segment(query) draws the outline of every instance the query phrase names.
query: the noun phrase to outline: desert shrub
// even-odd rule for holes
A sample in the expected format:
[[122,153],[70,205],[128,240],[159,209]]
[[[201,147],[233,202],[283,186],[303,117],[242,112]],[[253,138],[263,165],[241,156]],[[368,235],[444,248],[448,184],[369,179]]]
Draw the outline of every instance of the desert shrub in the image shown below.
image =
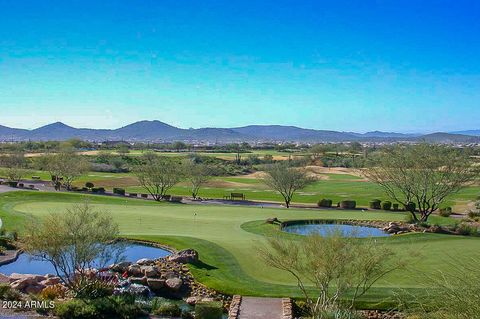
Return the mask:
[[40,298],[44,300],[53,300],[65,297],[67,292],[66,288],[64,286],[57,284],[58,285],[48,286],[43,289],[40,294]]
[[456,232],[461,235],[468,236],[477,236],[479,235],[479,231],[477,227],[473,225],[470,225],[466,223],[460,223],[456,229]]
[[317,203],[318,207],[327,207],[327,208],[332,206],[332,200],[330,199],[322,199]]
[[183,197],[179,196],[171,196],[170,201],[171,202],[180,203],[182,201]]
[[18,183],[18,187],[23,188],[24,187],[24,183]]
[[452,213],[452,208],[450,207],[446,207],[444,208],[440,208],[439,211],[439,215],[443,217],[449,217]]
[[76,299],[72,299],[65,302],[58,303],[54,309],[55,315],[62,319],[97,319],[99,316],[94,305],[85,303],[86,302]]
[[161,198],[167,201],[169,201],[171,197],[171,195],[166,194]]
[[114,283],[110,281],[104,280],[97,278],[81,277],[76,281],[74,283],[76,293],[75,297],[79,298],[90,299],[94,299],[101,298],[109,296],[113,294],[114,287]]
[[123,296],[113,296],[102,298],[89,302],[79,299],[72,299],[62,303],[58,303],[54,311],[55,315],[62,319],[103,319],[112,318],[131,319],[136,318],[143,314],[143,312],[135,303],[135,298]]
[[8,181],[7,184],[11,187],[17,187],[18,183],[19,182],[13,181]]
[[480,217],[480,212],[474,211],[469,211],[468,213],[468,217],[474,219]]
[[115,194],[124,196],[125,194],[125,189],[121,188],[113,188],[113,193]]
[[394,211],[398,211],[399,209],[399,204],[397,203],[396,203],[392,204],[392,206]]
[[214,302],[200,302],[195,305],[195,318],[198,319],[221,319],[223,314],[223,306],[221,302],[217,301],[212,301]]
[[[4,237],[9,240],[12,241],[16,241],[18,239],[18,235],[16,231],[7,231],[6,233],[5,231]],[[8,247],[7,245],[6,247]]]
[[3,255],[5,253],[6,249],[4,246],[0,246],[0,255]]
[[391,210],[392,204],[390,201],[386,201],[382,203],[382,209],[385,210]]
[[9,284],[0,284],[0,298],[1,300],[5,299],[4,296],[9,292],[7,291],[11,290],[11,288]]
[[341,201],[339,207],[343,209],[355,209],[356,207],[356,201],[352,200],[343,200],[345,201]]
[[15,249],[15,247],[12,243],[12,240],[4,236],[7,236],[4,234],[1,235],[4,237],[0,237],[0,246],[4,247],[6,249]]
[[375,199],[369,202],[369,208],[372,209],[380,209],[381,207],[381,201],[377,199]]
[[170,302],[162,302],[158,305],[153,309],[152,308],[152,313],[156,315],[169,316],[177,317],[181,315],[182,311],[178,305]]
[[148,198],[148,194],[141,194],[141,197],[144,198]]
[[129,197],[136,197],[139,195],[136,193],[129,193]]
[[89,190],[90,189],[94,188],[94,183],[90,182],[86,182],[85,184],[85,188],[86,186]]
[[105,188],[101,187],[94,187],[90,190],[94,193],[104,194],[105,192]]

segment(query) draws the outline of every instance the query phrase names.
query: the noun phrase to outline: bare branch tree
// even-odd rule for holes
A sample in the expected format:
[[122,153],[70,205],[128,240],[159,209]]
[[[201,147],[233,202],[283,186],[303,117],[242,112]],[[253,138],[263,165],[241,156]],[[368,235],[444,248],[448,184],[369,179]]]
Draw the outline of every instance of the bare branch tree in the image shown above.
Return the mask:
[[[366,169],[362,171],[369,180],[381,186],[390,198],[404,205],[410,212],[414,221],[427,221],[429,216],[438,209],[440,204],[449,196],[457,192],[473,181],[478,175],[478,168],[474,166],[469,157],[460,150],[445,146],[424,144],[409,146],[397,146],[381,155]],[[416,212],[418,208],[418,217]]]
[[184,170],[186,177],[189,182],[191,186],[191,193],[193,198],[196,199],[198,195],[200,188],[211,178],[212,172],[211,168],[203,164],[196,164],[190,161],[185,164]]
[[160,201],[165,196],[167,191],[180,181],[183,175],[183,172],[180,164],[169,159],[158,157],[149,157],[144,164],[137,167],[135,173],[141,185],[156,201]]
[[263,180],[265,184],[281,194],[284,199],[287,208],[289,208],[293,197],[296,191],[301,190],[309,184],[313,182],[313,179],[308,177],[304,171],[294,168],[289,167],[285,164],[279,163],[270,166],[266,171],[267,175]]
[[81,156],[72,151],[64,151],[57,154],[48,155],[48,161],[47,168],[50,173],[52,178],[52,182],[56,190],[60,190],[60,186],[62,186],[68,190],[70,190],[72,186],[73,181],[82,175],[86,173],[89,169],[89,163]]
[[80,280],[89,276],[89,271],[94,268],[98,269],[105,268],[108,264],[117,262],[123,258],[124,244],[113,242],[119,233],[118,225],[113,222],[111,216],[95,210],[86,202],[68,208],[65,212],[50,214],[41,221],[36,220],[27,225],[22,244],[23,249],[37,259],[48,261],[52,264],[58,276],[68,288],[77,293],[79,288],[77,285]]
[[354,238],[342,237],[341,232],[332,232],[323,237],[318,234],[312,234],[298,241],[287,240],[277,237],[267,237],[268,244],[259,248],[260,255],[267,265],[287,272],[295,278],[297,285],[304,297],[311,316],[315,319],[331,318],[333,312],[336,318],[354,318],[356,301],[368,291],[379,280],[388,274],[405,266],[404,262],[397,262],[392,252],[383,244],[379,243],[372,238],[359,241]]

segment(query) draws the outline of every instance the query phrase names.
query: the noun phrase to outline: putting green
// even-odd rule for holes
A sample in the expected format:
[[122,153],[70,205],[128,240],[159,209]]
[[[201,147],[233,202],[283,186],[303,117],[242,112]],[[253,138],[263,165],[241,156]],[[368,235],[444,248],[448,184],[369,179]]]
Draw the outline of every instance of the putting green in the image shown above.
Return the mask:
[[[15,192],[0,195],[0,216],[8,229],[16,228],[20,230],[23,222],[30,217],[41,218],[50,212],[63,211],[74,203],[87,199],[98,209],[109,213],[119,225],[122,236],[158,241],[180,248],[192,247],[199,251],[201,259],[205,264],[193,267],[194,273],[201,281],[214,288],[230,293],[261,295],[274,295],[296,294],[295,282],[291,277],[264,264],[254,248],[265,241],[261,231],[256,231],[255,227],[267,227],[253,221],[262,221],[270,217],[276,217],[281,220],[292,219],[351,219],[399,221],[406,217],[401,213],[324,210],[306,210],[200,205],[169,204],[138,200],[73,194],[28,192]],[[377,284],[371,295],[374,298],[391,293],[393,288],[417,288],[421,283],[418,279],[439,270],[448,271],[452,258],[457,260],[467,258],[479,251],[480,245],[480,238],[454,236],[431,234],[410,234],[379,239],[388,243],[400,258],[409,258],[412,252],[419,252],[422,256],[416,258],[411,269],[392,274]],[[451,219],[434,217],[433,222],[450,223]]]

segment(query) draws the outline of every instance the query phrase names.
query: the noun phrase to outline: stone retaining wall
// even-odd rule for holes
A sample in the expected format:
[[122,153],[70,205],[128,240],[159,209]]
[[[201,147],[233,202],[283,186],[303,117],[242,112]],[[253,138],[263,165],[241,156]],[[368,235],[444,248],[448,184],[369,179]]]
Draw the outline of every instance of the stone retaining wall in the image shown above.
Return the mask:
[[283,298],[282,301],[282,310],[283,314],[282,319],[293,319],[293,307],[292,302],[290,298]]
[[237,319],[239,314],[240,306],[242,297],[239,295],[234,295],[231,302],[228,317],[228,319]]

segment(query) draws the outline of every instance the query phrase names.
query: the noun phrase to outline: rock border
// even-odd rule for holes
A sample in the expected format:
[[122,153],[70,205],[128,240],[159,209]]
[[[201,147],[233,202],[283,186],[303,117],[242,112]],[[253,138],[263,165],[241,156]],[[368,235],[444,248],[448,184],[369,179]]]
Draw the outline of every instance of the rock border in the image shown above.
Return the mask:
[[293,319],[293,304],[291,298],[282,298],[282,319]]
[[239,314],[242,297],[239,295],[234,295],[232,298],[230,306],[228,315],[228,319],[237,319]]

